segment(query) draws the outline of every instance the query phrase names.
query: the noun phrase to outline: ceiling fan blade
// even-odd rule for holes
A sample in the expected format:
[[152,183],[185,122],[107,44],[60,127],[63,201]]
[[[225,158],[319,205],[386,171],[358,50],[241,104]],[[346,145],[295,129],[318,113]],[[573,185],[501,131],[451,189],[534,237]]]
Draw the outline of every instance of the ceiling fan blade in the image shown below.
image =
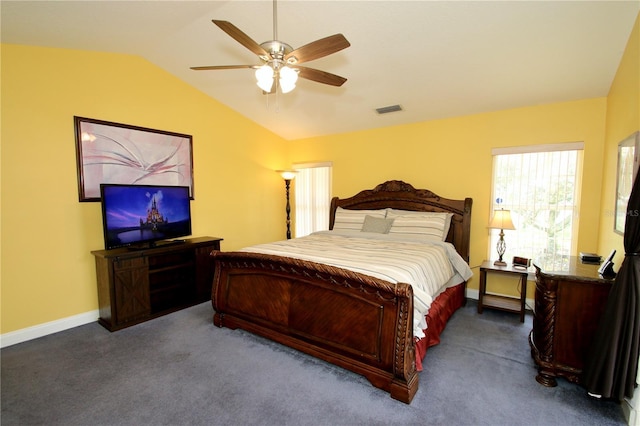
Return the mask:
[[258,66],[252,65],[222,65],[220,66],[206,66],[190,67],[190,69],[195,70],[214,70],[235,69],[242,69],[251,68],[255,69],[259,67]]
[[262,57],[263,56],[267,58],[270,57],[269,53],[256,42],[243,32],[234,25],[227,21],[216,20],[212,20],[213,23],[234,39],[257,55]]
[[294,64],[306,62],[321,58],[351,46],[346,38],[341,34],[336,34],[315,41],[294,50],[285,56],[284,60],[292,64]]
[[296,66],[292,68],[299,70],[299,77],[303,78],[317,82],[334,86],[341,86],[348,80],[345,78],[340,76],[316,69],[299,66]]

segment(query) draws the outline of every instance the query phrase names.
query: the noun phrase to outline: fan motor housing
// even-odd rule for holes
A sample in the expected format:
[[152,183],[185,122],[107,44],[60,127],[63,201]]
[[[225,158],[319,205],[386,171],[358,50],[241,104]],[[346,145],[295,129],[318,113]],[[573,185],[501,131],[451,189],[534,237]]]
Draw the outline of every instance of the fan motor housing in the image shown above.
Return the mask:
[[268,61],[272,59],[283,59],[285,56],[293,51],[292,47],[286,43],[277,40],[274,40],[261,43],[260,46],[270,54],[272,58],[267,58],[261,57],[263,60]]

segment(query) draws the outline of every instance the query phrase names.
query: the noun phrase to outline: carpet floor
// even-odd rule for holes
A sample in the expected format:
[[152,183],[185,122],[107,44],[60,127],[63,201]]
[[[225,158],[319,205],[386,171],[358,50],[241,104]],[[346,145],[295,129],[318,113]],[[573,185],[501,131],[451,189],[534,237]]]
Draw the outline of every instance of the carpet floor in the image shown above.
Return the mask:
[[560,379],[556,388],[545,388],[535,381],[536,372],[528,344],[531,316],[522,325],[517,315],[487,309],[479,316],[472,300],[467,305],[454,314],[442,336],[441,343],[427,352],[417,394],[410,406],[394,400],[387,393],[375,388],[363,377],[296,351],[242,331],[219,328],[212,325],[212,304],[205,303],[113,333],[94,323],[1,349],[1,423],[5,425],[406,425],[626,425],[619,403],[591,399],[581,387]]

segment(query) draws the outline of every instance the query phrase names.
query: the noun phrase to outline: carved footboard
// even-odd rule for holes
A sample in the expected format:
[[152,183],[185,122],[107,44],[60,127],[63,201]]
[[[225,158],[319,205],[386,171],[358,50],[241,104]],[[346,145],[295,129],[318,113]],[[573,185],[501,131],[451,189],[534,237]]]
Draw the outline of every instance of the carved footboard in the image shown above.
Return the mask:
[[412,287],[406,284],[395,284],[330,266],[300,260],[261,254],[237,252],[212,252],[216,264],[212,295],[212,301],[215,312],[213,320],[217,326],[243,329],[304,352],[364,376],[375,386],[389,392],[392,397],[409,404],[418,389],[418,376],[415,366],[415,353],[412,328],[413,306]]

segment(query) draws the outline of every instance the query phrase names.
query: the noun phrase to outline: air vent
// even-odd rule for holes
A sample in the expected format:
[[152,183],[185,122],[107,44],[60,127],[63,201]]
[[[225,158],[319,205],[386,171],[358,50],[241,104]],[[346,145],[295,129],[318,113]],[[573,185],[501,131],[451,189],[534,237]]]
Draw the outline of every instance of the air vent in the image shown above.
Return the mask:
[[392,105],[390,106],[383,107],[379,108],[376,108],[376,112],[379,114],[385,114],[400,111],[402,111],[402,107],[399,105]]

